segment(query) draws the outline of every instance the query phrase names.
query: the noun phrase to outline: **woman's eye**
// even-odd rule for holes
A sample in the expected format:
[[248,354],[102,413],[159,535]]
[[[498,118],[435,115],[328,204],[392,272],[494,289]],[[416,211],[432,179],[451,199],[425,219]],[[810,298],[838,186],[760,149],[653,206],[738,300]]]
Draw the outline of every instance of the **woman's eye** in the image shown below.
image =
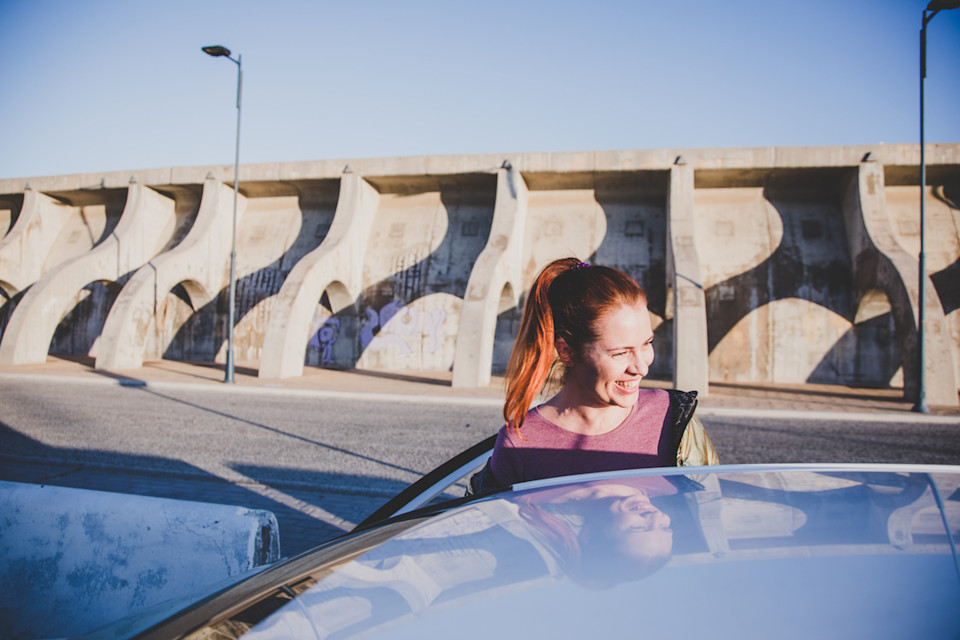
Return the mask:
[[614,358],[615,357],[621,357],[627,354],[627,352],[626,351],[622,351],[620,352],[616,352],[612,354]]

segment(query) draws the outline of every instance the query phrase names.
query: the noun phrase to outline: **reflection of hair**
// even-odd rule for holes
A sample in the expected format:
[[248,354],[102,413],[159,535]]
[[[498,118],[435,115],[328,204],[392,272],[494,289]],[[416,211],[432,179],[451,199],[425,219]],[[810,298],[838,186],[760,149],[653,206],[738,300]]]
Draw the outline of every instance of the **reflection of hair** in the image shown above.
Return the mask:
[[550,263],[538,275],[528,295],[519,332],[507,368],[507,390],[503,416],[511,428],[518,431],[535,396],[539,393],[547,379],[554,360],[554,341],[560,337],[574,350],[579,352],[583,346],[598,339],[593,325],[599,316],[624,305],[646,304],[646,294],[635,281],[623,272],[607,267],[586,265],[575,258],[563,258]]
[[520,507],[519,516],[538,533],[540,538],[554,551],[558,558],[563,558],[568,563],[577,563],[580,559],[580,550],[576,531],[562,518],[543,508],[528,496],[522,496],[518,501]]

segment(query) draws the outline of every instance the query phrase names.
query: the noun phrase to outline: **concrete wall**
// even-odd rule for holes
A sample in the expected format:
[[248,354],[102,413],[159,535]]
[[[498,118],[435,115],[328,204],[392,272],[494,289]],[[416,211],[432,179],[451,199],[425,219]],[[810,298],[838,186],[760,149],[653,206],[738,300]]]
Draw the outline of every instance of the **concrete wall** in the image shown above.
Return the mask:
[[[698,249],[703,267],[707,310],[711,379],[796,383],[820,382],[887,386],[897,369],[854,368],[859,352],[889,352],[890,344],[860,336],[851,345],[856,354],[836,351],[843,335],[854,326],[857,298],[843,223],[841,191],[844,170],[801,170],[772,176],[761,174],[732,178],[716,175],[702,177],[704,187],[694,191]],[[717,188],[718,181],[731,185]]]
[[80,635],[125,616],[173,599],[201,595],[219,583],[280,559],[279,534],[275,516],[270,512],[227,506],[58,487],[0,482],[0,579],[7,594],[17,594],[0,602],[0,614],[6,638],[50,638]]
[[[483,385],[505,368],[526,291],[540,267],[565,254],[623,269],[639,280],[648,292],[657,355],[651,375],[708,393],[710,383],[821,383],[904,387],[909,396],[916,378],[919,223],[919,151],[914,144],[864,147],[709,149],[425,157],[241,166],[238,229],[237,359],[268,377],[301,376],[304,365],[408,372],[452,370],[455,386]],[[137,368],[146,357],[223,362],[227,330],[228,222],[232,217],[232,168],[190,167],[165,170],[0,181],[0,303],[0,362],[38,361],[48,353],[94,354],[101,369]],[[960,356],[960,144],[940,144],[927,149],[927,391],[930,404],[957,404]],[[127,218],[169,216],[160,240],[119,271],[93,273],[83,257],[99,253]],[[57,291],[57,304],[43,307],[58,323],[55,330],[24,330],[51,294],[29,293]],[[130,203],[134,190],[156,193],[152,208]],[[66,263],[90,273],[70,279],[56,268]]]

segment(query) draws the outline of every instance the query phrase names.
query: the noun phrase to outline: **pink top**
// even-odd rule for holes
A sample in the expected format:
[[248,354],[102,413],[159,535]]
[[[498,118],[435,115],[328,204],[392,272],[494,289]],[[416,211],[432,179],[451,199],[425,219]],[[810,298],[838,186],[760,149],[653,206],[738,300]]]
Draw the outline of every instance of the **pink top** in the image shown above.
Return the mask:
[[665,390],[641,390],[637,402],[626,419],[617,427],[608,433],[590,436],[573,433],[551,422],[542,416],[536,408],[529,410],[518,434],[504,426],[500,429],[491,460],[491,471],[498,484],[503,487],[524,481],[584,473],[665,466],[675,466],[676,453],[664,439],[670,406],[670,396]]

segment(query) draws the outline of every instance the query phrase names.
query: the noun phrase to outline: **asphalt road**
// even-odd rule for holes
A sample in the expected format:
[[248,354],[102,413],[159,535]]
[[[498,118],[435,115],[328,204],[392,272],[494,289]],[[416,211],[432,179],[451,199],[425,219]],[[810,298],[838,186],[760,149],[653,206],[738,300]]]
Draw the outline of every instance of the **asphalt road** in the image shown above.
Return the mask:
[[[500,407],[491,402],[432,402],[341,399],[300,394],[130,387],[23,377],[0,379],[0,480],[32,482],[267,508],[278,515],[284,552],[288,556],[347,530],[417,477],[500,428]],[[703,421],[725,463],[804,462],[879,462],[960,464],[960,425],[884,421],[806,419],[802,415],[762,417],[748,411],[733,414],[728,410],[719,415],[704,412]]]

